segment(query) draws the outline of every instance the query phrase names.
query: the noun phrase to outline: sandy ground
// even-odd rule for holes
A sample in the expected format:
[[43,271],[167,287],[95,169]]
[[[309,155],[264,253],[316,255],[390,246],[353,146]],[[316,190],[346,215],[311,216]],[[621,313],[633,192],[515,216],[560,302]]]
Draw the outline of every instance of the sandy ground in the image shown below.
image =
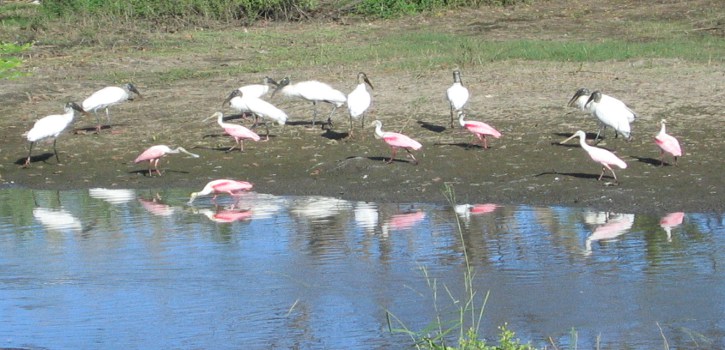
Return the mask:
[[[118,69],[138,70],[140,65],[194,66],[232,55],[224,52],[207,57],[180,52],[172,63],[163,60],[142,62],[122,57],[110,64],[89,60],[81,63],[39,46],[26,64],[34,69],[31,77],[2,82],[0,86],[0,177],[4,185],[59,189],[98,187],[127,188],[200,187],[214,178],[234,178],[253,182],[258,192],[282,195],[326,195],[348,199],[387,202],[445,202],[444,185],[451,184],[458,202],[477,203],[583,206],[620,212],[725,212],[725,191],[722,131],[724,126],[725,68],[720,61],[696,63],[674,59],[595,63],[507,61],[462,68],[464,83],[471,92],[468,119],[485,121],[503,133],[502,139],[490,139],[490,150],[475,146],[473,135],[460,128],[448,128],[449,110],[443,94],[452,81],[452,67],[412,72],[365,68],[375,87],[372,107],[366,121],[382,120],[385,130],[401,131],[423,143],[423,149],[414,153],[421,163],[412,165],[401,151],[393,164],[384,163],[391,150],[373,136],[373,128],[356,129],[355,138],[347,138],[348,121],[346,108],[336,112],[332,131],[311,127],[311,104],[276,96],[271,101],[290,115],[288,126],[272,128],[269,142],[246,142],[245,152],[224,152],[234,141],[223,135],[214,121],[201,121],[219,109],[230,88],[259,81],[264,74],[241,75],[238,81],[220,78],[175,82],[170,85],[141,78],[133,82],[145,96],[112,109],[112,126],[99,133],[63,134],[58,141],[61,164],[57,163],[48,142],[37,145],[29,168],[21,167],[29,148],[22,136],[39,117],[60,112],[65,101],[79,101],[107,83],[87,78],[89,70]],[[522,36],[548,38],[578,30],[590,36],[596,13],[583,11],[569,29],[560,27],[572,5],[586,10],[586,3],[552,2],[519,8],[463,13],[437,27],[441,30],[483,31],[498,38]],[[640,116],[632,125],[633,141],[614,138],[610,129],[599,146],[615,151],[629,166],[616,172],[620,183],[614,186],[609,175],[597,182],[601,167],[591,161],[575,140],[566,145],[557,144],[580,128],[593,137],[597,127],[596,119],[565,105],[576,89],[585,86],[623,99]],[[182,146],[202,156],[196,160],[175,154],[162,160],[163,176],[148,176],[145,164],[133,164],[133,160],[144,148],[156,144]],[[661,118],[669,120],[668,131],[679,139],[685,152],[678,165],[659,166],[659,151],[653,141]],[[295,77],[321,79],[348,93],[355,87],[358,66],[293,72]],[[621,2],[607,9],[621,19],[646,13],[676,13],[684,5]],[[83,129],[95,127],[95,118],[80,117],[73,127]],[[399,22],[410,27],[430,26],[434,19]],[[450,29],[445,23],[466,23],[461,29]],[[268,72],[278,80],[287,72]],[[329,112],[329,106],[321,105],[321,113]],[[251,124],[232,116],[230,121]]]

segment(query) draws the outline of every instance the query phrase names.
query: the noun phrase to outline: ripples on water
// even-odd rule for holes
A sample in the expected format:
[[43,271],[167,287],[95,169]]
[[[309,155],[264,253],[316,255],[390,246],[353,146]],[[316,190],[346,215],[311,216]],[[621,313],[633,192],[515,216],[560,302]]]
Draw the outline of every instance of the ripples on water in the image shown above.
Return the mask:
[[448,206],[356,202],[324,197],[286,197],[249,193],[233,206],[230,198],[219,198],[219,207],[204,199],[186,207],[189,190],[142,191],[97,189],[64,192],[9,189],[0,193],[0,347],[52,348],[251,348],[370,349],[411,348],[410,337],[387,332],[386,309],[412,330],[425,329],[435,318],[432,281],[438,286],[438,306],[444,321],[458,318],[445,286],[455,298],[463,299],[464,249],[476,271],[474,282],[481,298],[490,291],[481,333],[492,343],[497,339],[497,327],[505,323],[522,339],[539,347],[550,346],[549,337],[560,347],[572,346],[571,329],[576,329],[578,348],[664,348],[659,326],[671,347],[725,348],[725,275],[722,270],[724,215],[672,213],[659,217],[558,207],[548,208],[486,204]]

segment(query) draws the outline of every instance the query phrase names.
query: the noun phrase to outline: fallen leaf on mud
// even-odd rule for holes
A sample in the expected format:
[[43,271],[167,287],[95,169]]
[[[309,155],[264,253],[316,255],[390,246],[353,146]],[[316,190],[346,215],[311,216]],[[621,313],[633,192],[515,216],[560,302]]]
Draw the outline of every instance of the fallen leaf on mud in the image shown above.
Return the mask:
[[315,176],[320,174],[320,169],[317,169],[313,171],[309,174],[312,176]]

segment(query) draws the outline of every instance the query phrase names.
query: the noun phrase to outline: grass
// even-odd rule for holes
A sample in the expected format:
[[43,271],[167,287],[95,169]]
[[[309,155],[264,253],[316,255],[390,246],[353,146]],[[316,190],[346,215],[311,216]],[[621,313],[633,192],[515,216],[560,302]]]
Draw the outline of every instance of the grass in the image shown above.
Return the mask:
[[17,69],[22,65],[23,62],[19,55],[30,48],[32,44],[25,44],[21,45],[10,43],[0,43],[0,79],[10,79],[19,77],[25,75]]

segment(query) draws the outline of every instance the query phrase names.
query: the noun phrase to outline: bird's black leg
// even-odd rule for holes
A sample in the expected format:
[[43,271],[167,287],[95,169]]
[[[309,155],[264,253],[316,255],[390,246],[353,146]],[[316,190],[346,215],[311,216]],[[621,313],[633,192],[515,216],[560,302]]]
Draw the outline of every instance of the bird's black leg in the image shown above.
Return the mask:
[[53,144],[53,148],[56,159],[58,163],[60,163],[58,153],[56,147],[56,143],[57,139],[58,138],[54,139]]
[[34,145],[34,142],[31,142],[30,144],[28,156],[24,165],[24,167],[28,167],[30,163],[31,159],[32,150]]

